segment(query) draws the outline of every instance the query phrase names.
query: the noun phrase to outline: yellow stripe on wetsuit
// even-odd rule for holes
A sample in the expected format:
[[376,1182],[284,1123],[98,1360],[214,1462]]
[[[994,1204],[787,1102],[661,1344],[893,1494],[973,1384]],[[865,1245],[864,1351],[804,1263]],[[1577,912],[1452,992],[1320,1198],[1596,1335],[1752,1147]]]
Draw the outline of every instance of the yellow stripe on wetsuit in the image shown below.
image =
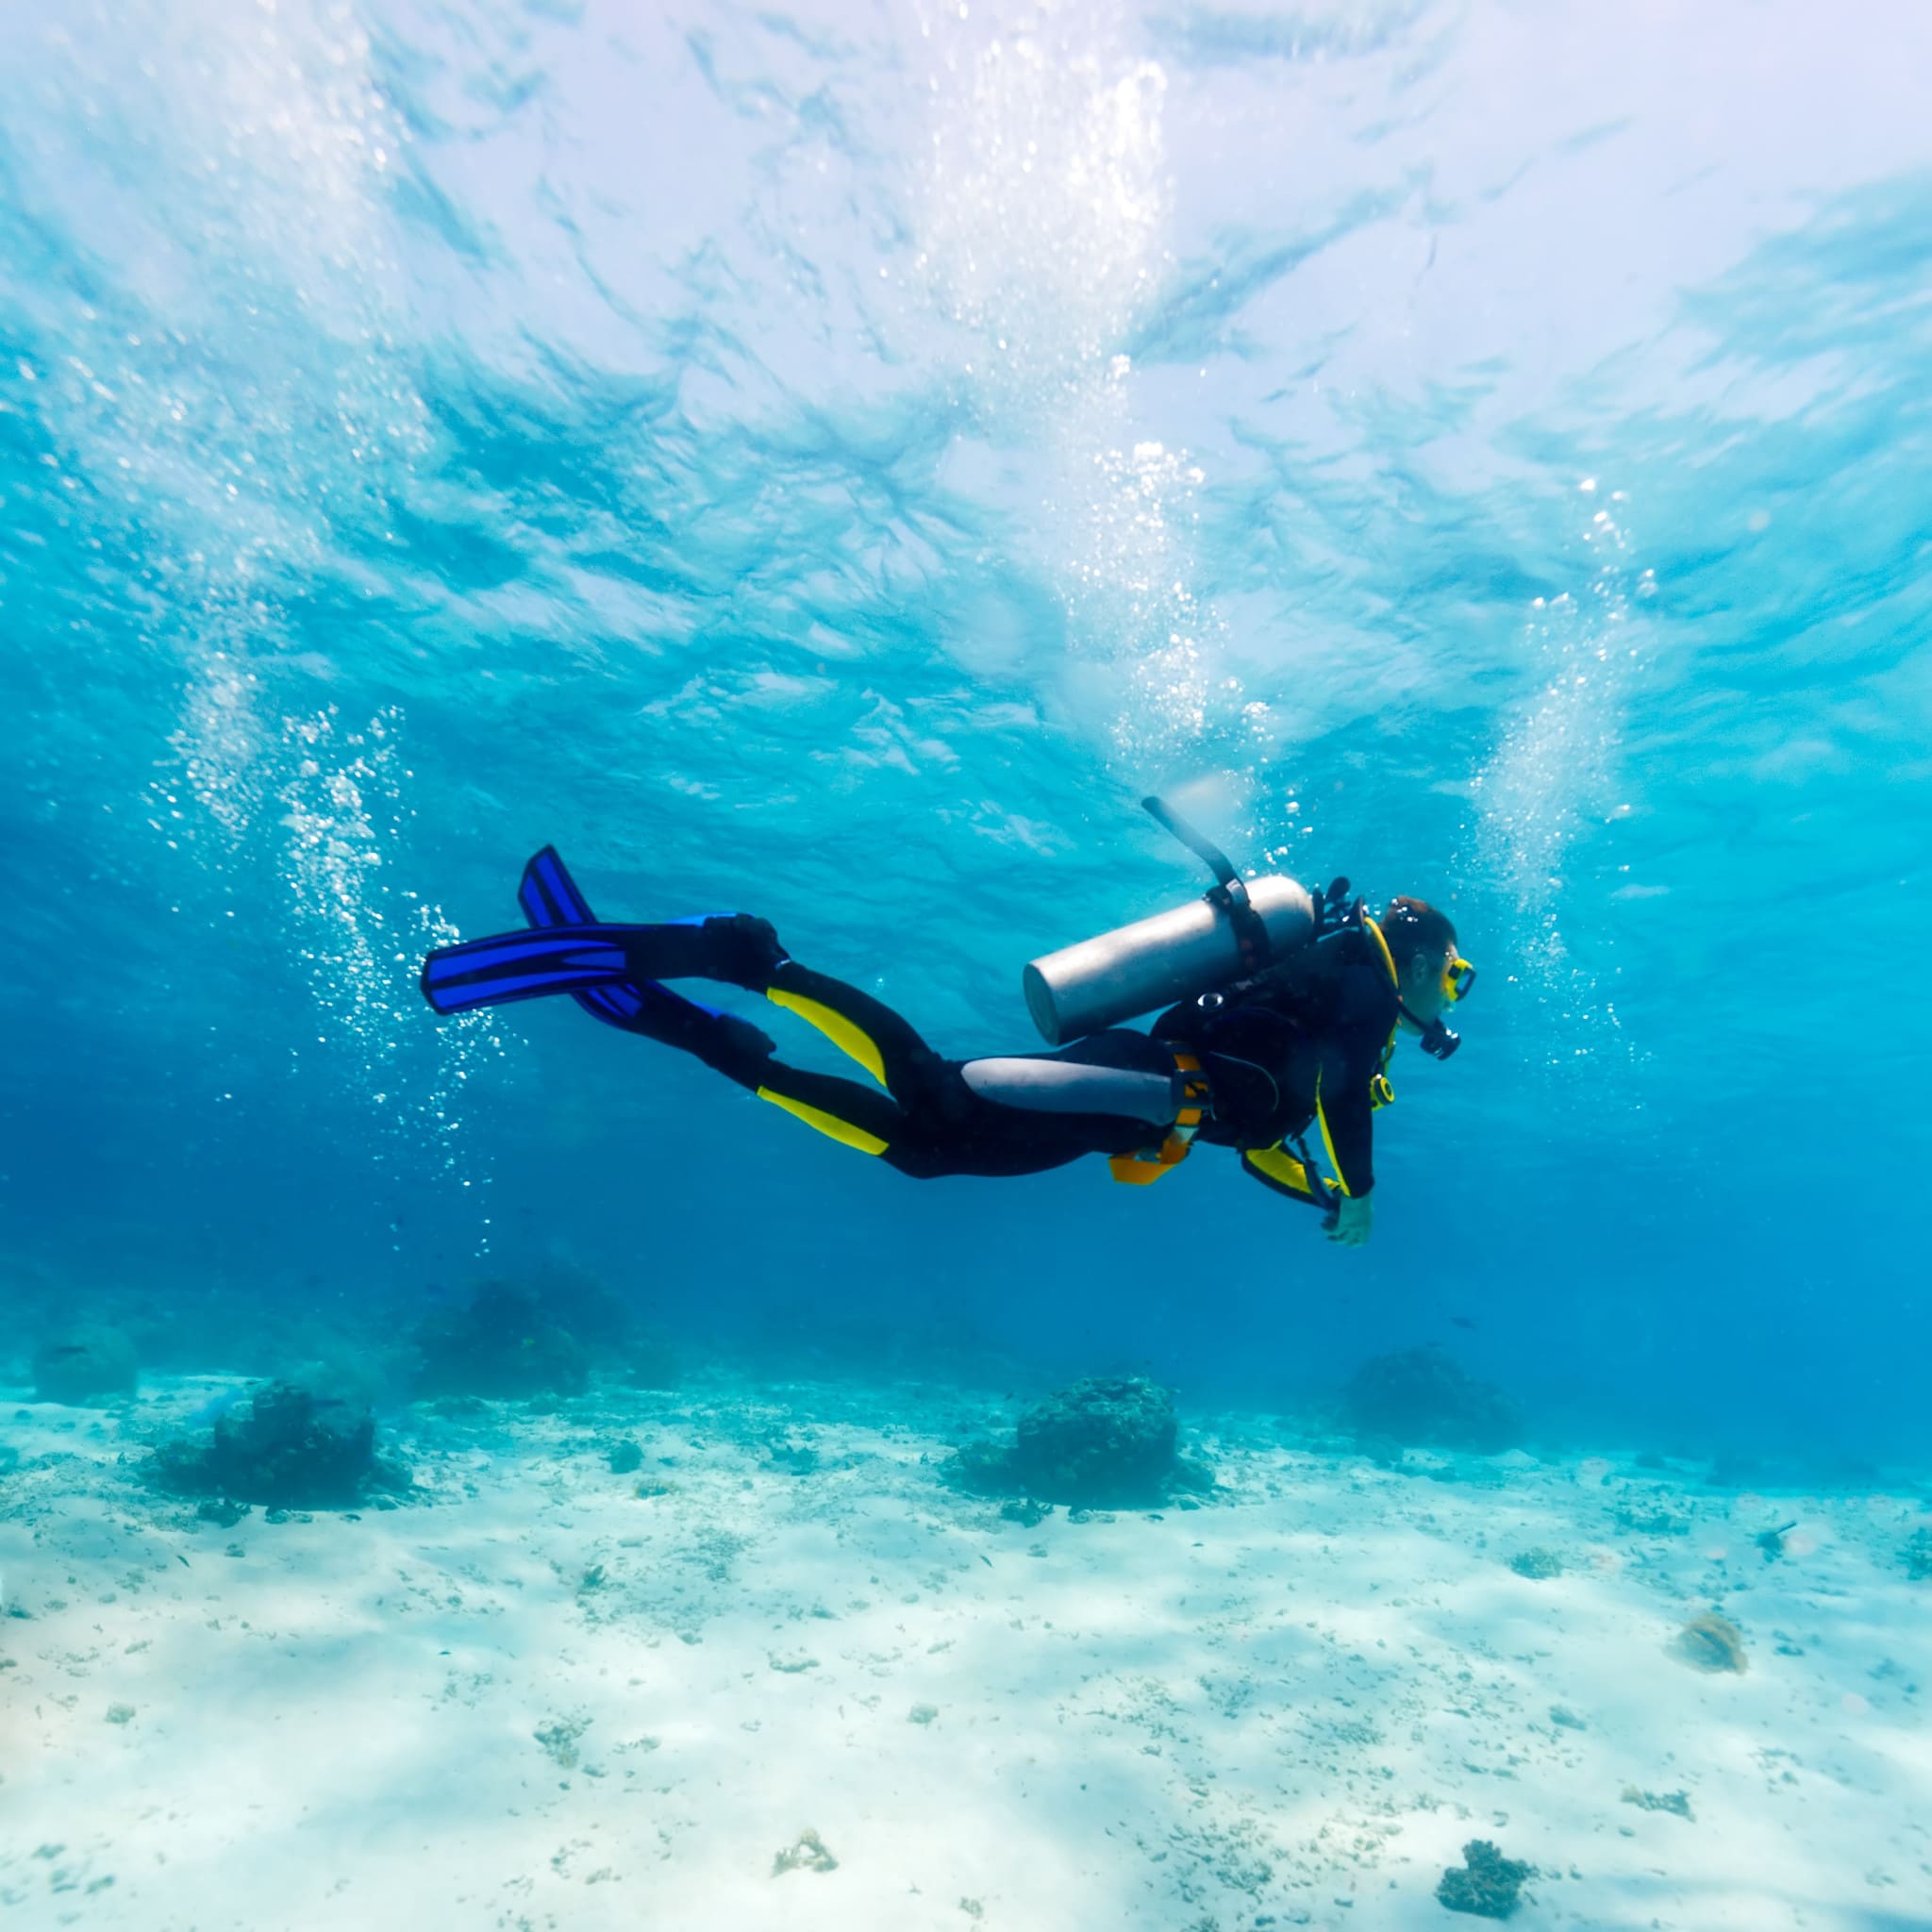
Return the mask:
[[831,1041],[833,1044],[866,1070],[882,1086],[887,1085],[882,1057],[873,1038],[847,1017],[825,1004],[778,989],[766,989],[768,1001],[799,1016]]
[[888,1150],[888,1141],[825,1111],[761,1086],[757,1090],[758,1097],[773,1103],[817,1130],[841,1142],[869,1155],[877,1156]]
[[1323,1141],[1341,1192],[1345,1196],[1353,1195],[1335,1148],[1321,1099],[1322,1076],[1318,1071],[1315,1092],[1315,1109]]
[[[847,1017],[824,1003],[781,989],[768,988],[765,995],[770,1002],[799,1016],[831,1041],[834,1045],[866,1070],[882,1086],[886,1085],[882,1055],[871,1036]],[[774,1104],[816,1130],[847,1146],[875,1157],[888,1150],[889,1141],[831,1113],[762,1086],[757,1090],[758,1097]]]

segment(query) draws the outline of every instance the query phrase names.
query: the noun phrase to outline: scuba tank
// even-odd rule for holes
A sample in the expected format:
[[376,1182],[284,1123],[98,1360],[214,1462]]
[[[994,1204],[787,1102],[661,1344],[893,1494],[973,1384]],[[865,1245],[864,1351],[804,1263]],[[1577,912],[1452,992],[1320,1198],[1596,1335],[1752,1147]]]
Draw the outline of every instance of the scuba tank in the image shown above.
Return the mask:
[[1029,1011],[1043,1039],[1055,1046],[1249,976],[1312,941],[1317,930],[1317,908],[1308,891],[1291,878],[1271,874],[1243,883],[1225,856],[1155,796],[1142,800],[1143,808],[1210,868],[1218,882],[1203,897],[1035,959],[1024,969],[1023,985]]

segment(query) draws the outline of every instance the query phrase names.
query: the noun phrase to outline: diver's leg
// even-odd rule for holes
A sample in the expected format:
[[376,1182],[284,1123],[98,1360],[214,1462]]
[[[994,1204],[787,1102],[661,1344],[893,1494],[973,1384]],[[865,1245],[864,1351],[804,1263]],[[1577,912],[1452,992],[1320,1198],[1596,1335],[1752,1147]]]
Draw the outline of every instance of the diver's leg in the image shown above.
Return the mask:
[[905,1017],[863,991],[786,958],[776,967],[763,991],[771,1002],[807,1021],[861,1066],[904,1105],[916,1107],[931,1099],[945,1065]]
[[770,1057],[776,1045],[761,1029],[741,1017],[691,1001],[652,981],[633,984],[628,982],[577,994],[578,1002],[602,1020],[627,1032],[685,1051],[719,1071],[735,1075],[735,1070]]
[[856,1080],[792,1067],[770,1056],[718,1067],[730,1078],[828,1137],[871,1155],[886,1157],[896,1167],[923,1138],[913,1133],[908,1116],[888,1094]]

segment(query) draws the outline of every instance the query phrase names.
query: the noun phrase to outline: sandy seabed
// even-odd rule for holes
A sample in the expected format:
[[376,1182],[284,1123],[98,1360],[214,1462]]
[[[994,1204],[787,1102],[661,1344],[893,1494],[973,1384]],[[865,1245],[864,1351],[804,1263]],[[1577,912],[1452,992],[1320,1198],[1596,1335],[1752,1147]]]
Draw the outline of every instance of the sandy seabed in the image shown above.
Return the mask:
[[[987,1397],[931,1386],[784,1385],[412,1417],[391,1445],[415,1469],[419,1496],[395,1508],[217,1525],[142,1486],[143,1443],[234,1385],[185,1377],[112,1411],[7,1405],[17,1464],[0,1485],[0,1919],[8,1925],[191,1932],[294,1928],[785,1932],[1185,1932],[1473,1925],[1436,1902],[1436,1881],[1474,1838],[1537,1867],[1513,1925],[1895,1932],[1932,1925],[1932,1583],[1908,1580],[1899,1550],[1925,1516],[1922,1496],[1721,1494],[1627,1457],[1366,1459],[1307,1451],[1263,1417],[1220,1417],[1189,1431],[1221,1485],[1203,1505],[1018,1523],[941,1480],[951,1445],[1007,1418]],[[1746,1673],[1707,1674],[1673,1650],[1681,1624],[1715,1608],[1743,1632]],[[1508,1566],[1532,1548],[1555,1554],[1563,1574],[1539,1580]],[[1778,1561],[1754,1540],[1796,1518]],[[609,1450],[628,1439],[643,1463],[617,1474]]]

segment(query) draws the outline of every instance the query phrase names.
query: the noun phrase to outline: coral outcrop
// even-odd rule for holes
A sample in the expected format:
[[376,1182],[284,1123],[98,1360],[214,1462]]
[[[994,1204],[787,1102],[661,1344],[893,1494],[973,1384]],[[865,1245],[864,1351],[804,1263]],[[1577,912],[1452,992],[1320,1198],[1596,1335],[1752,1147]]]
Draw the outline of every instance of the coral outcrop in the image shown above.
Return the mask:
[[1010,1451],[987,1443],[967,1444],[953,1464],[954,1480],[977,1492],[1041,1499],[1080,1508],[1156,1506],[1174,1492],[1211,1489],[1211,1474],[1177,1453],[1178,1426],[1172,1392],[1142,1376],[1088,1378],[1048,1396],[1020,1416]]
[[1500,1920],[1508,1918],[1517,1908],[1523,1885],[1535,1874],[1534,1865],[1506,1857],[1492,1841],[1473,1840],[1463,1846],[1464,1865],[1444,1870],[1436,1890],[1437,1899],[1450,1911]]
[[1478,1454],[1497,1454],[1516,1444],[1523,1432],[1522,1418],[1514,1404],[1495,1386],[1472,1375],[1441,1348],[1433,1345],[1374,1357],[1361,1365],[1343,1391],[1345,1416],[1359,1437],[1461,1450]]
[[147,1470],[153,1483],[169,1492],[225,1504],[244,1503],[289,1509],[354,1507],[373,1495],[408,1488],[408,1473],[375,1456],[375,1420],[338,1400],[277,1382],[257,1391],[252,1400],[215,1419],[211,1440],[201,1444],[179,1438],[158,1446]]
[[1543,1546],[1533,1546],[1518,1554],[1509,1560],[1508,1566],[1517,1575],[1533,1580],[1550,1580],[1562,1576],[1565,1567],[1560,1555]]
[[419,1396],[458,1395],[523,1399],[544,1395],[575,1395],[587,1391],[590,1380],[590,1355],[573,1333],[558,1324],[537,1296],[509,1281],[492,1280],[480,1285],[467,1307],[435,1310],[418,1325],[414,1339],[418,1361],[414,1386]]

